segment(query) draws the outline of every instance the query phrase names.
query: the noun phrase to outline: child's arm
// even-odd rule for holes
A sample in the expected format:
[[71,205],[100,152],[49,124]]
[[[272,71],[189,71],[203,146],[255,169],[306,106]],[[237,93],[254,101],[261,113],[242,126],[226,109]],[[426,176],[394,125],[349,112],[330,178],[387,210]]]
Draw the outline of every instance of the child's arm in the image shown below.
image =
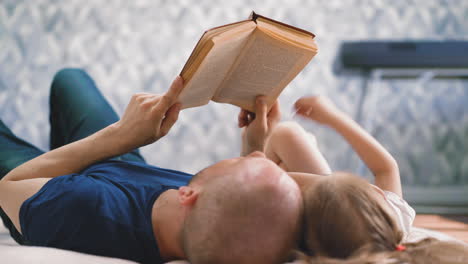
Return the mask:
[[334,104],[325,97],[317,96],[313,97],[305,97],[300,99],[296,102],[295,106],[299,114],[305,117],[328,126],[334,129],[344,137],[353,148],[375,176],[375,184],[382,189],[396,193],[401,197],[402,193],[398,164],[383,146],[353,120],[343,112],[336,108]]

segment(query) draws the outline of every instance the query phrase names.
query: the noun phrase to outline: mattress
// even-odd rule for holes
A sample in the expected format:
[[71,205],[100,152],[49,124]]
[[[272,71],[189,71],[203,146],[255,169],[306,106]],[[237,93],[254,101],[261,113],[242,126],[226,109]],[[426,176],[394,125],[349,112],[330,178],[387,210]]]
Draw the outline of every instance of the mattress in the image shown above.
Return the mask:
[[[62,264],[66,260],[66,264],[134,264],[137,262],[113,258],[90,255],[61,249],[19,245],[9,236],[8,232],[0,222],[0,262],[4,264]],[[415,242],[428,237],[432,237],[446,241],[457,241],[463,243],[465,243],[454,238],[439,232],[413,227],[408,237],[406,242]],[[188,262],[182,261],[173,261],[166,264],[188,264]]]

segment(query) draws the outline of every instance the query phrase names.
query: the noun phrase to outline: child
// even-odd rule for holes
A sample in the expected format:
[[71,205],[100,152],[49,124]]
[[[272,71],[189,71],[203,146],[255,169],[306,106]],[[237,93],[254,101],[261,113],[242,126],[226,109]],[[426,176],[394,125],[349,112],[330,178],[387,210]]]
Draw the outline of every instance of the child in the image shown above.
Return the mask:
[[[344,172],[331,173],[331,169],[319,150],[314,136],[305,132],[301,126],[292,122],[287,122],[274,126],[279,119],[279,107],[275,104],[268,115],[271,129],[264,148],[266,156],[285,170],[293,177],[301,188],[305,204],[303,239],[303,249],[312,258],[302,258],[305,263],[337,263],[337,259],[349,259],[353,263],[373,263],[397,255],[404,260],[409,261],[411,256],[428,255],[424,250],[428,244],[445,250],[450,249],[459,254],[466,261],[467,248],[461,244],[455,244],[433,240],[425,240],[416,244],[407,244],[408,250],[401,244],[408,233],[415,216],[415,211],[403,199],[398,165],[392,156],[375,139],[344,113],[337,109],[331,101],[324,97],[303,97],[294,104],[298,114],[306,118],[331,127],[345,138],[372,172],[375,178],[375,186],[360,177]],[[239,127],[249,126],[251,117],[242,110],[239,119]],[[244,129],[243,141],[244,151],[248,136]],[[431,250],[435,258],[440,250]],[[413,250],[419,254],[408,254]]]

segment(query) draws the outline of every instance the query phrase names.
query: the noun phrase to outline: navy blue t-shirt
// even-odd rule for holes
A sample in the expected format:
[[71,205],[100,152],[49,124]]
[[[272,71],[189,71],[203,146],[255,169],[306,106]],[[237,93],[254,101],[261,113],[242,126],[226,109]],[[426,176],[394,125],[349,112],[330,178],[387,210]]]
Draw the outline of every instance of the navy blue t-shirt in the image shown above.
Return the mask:
[[182,172],[155,167],[143,163],[109,160],[91,166],[79,173],[57,177],[48,181],[38,192],[23,203],[20,210],[20,224],[24,238],[33,245],[59,248],[97,255],[127,259],[143,263],[157,264],[163,262],[160,256],[158,246],[154,237],[151,219],[152,206],[161,193],[168,189],[173,189],[187,184],[193,175]]

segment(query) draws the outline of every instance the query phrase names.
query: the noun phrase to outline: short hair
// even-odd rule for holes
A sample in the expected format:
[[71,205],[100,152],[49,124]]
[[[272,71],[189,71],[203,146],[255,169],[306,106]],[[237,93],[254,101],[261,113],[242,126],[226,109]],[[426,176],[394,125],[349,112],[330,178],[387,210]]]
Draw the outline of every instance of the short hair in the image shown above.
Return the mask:
[[207,191],[200,193],[197,202],[185,221],[182,234],[183,238],[183,246],[189,260],[192,264],[229,263],[241,264],[246,263],[279,263],[286,257],[297,241],[301,218],[302,200],[299,190],[277,184],[265,183],[247,184],[236,177],[219,176],[206,184]]

